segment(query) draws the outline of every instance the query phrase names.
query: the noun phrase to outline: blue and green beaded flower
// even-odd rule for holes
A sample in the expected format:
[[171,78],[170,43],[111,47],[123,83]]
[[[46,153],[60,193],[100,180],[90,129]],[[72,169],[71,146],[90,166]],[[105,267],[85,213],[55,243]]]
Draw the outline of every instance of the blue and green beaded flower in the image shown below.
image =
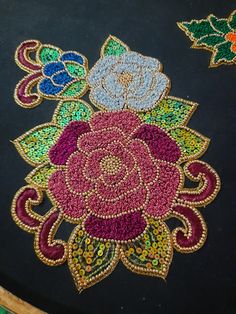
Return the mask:
[[64,52],[56,47],[47,45],[43,45],[39,51],[37,57],[38,61],[42,64],[42,78],[38,85],[38,90],[41,95],[46,98],[64,99],[65,98],[76,98],[80,97],[87,91],[87,87],[86,78],[88,71],[87,60],[84,56],[77,52],[72,51]]

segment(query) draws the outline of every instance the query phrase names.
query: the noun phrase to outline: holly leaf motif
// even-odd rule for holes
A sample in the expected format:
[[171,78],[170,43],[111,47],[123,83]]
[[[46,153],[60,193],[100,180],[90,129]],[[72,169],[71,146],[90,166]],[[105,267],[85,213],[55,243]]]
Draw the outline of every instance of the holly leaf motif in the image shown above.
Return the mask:
[[56,171],[57,169],[56,167],[49,163],[45,163],[45,164],[39,166],[29,173],[25,179],[27,183],[35,185],[40,188],[45,189],[47,188],[48,180],[52,173]]
[[233,63],[236,59],[236,53],[232,52],[231,48],[232,44],[231,42],[223,42],[222,44],[218,45],[216,50],[213,55],[211,61],[211,66],[215,66],[221,64],[225,62]]
[[177,24],[181,30],[182,29],[193,41],[195,41],[205,36],[207,36],[213,34],[219,34],[219,32],[215,29],[212,26],[209,20],[192,20],[189,22],[178,22]]
[[163,221],[150,218],[149,221],[149,227],[144,234],[135,241],[129,242],[122,245],[121,250],[121,259],[125,266],[130,270],[137,273],[147,275],[160,277],[164,278],[167,276],[170,264],[172,260],[173,249],[172,246],[171,235],[168,227]]
[[222,34],[224,35],[231,31],[233,31],[232,30],[228,23],[227,19],[219,19],[215,16],[212,14],[208,16],[208,20],[209,20],[211,25],[217,32]]
[[112,55],[119,56],[124,53],[130,50],[130,48],[124,43],[119,39],[114,36],[110,35],[106,40],[101,49],[101,57],[109,56]]
[[210,47],[214,47],[219,44],[225,42],[225,38],[217,34],[212,34],[214,35],[207,35],[203,37],[200,38],[196,43],[197,46],[201,46],[206,47],[206,46],[210,48]]
[[82,100],[74,101],[76,100],[72,100],[70,101],[60,101],[58,106],[53,116],[53,122],[57,124],[62,127],[64,127],[73,121],[88,121],[93,113],[93,109],[91,108],[89,104]]
[[197,20],[192,20],[189,22],[180,22],[176,24],[182,29],[186,34],[193,42],[192,48],[201,48],[209,50],[213,52],[210,63],[210,67],[217,66],[224,63],[229,64],[233,64],[236,60],[236,37],[235,33],[236,27],[236,10],[231,13],[228,19],[224,18],[217,18],[215,15],[211,14],[205,19]]
[[48,153],[49,149],[55,144],[61,133],[62,129],[58,126],[52,123],[46,123],[48,124],[43,124],[36,127],[30,130],[18,138],[13,141],[14,144],[21,156],[30,164],[34,166],[37,166],[49,160]]
[[169,130],[169,134],[176,142],[179,146],[181,150],[182,153],[179,162],[182,162],[187,160],[199,158],[207,149],[210,140],[204,136],[197,132],[187,127],[182,126],[180,127],[173,128]]
[[231,14],[229,18],[229,25],[235,32],[236,28],[236,10],[234,10]]
[[69,256],[68,263],[74,280],[77,287],[80,292],[85,289],[91,286],[100,281],[111,273],[115,267],[119,259],[119,252],[120,248],[119,245],[114,242],[107,240],[102,241],[93,238],[88,235],[81,227],[82,226],[77,226],[74,230],[69,240]]
[[140,112],[139,115],[141,119],[144,123],[156,125],[167,130],[171,128],[187,124],[189,120],[196,108],[198,104],[178,98],[173,97],[169,97],[161,100],[161,101],[157,106],[150,110],[145,112]]

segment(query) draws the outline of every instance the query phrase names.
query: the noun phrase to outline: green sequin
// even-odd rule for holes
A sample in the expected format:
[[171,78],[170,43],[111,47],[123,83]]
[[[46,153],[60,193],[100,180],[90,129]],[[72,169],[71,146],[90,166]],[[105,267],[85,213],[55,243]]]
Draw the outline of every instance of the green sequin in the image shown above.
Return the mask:
[[156,107],[151,110],[144,112],[138,113],[142,121],[149,124],[153,124],[166,129],[173,127],[182,125],[186,123],[188,119],[191,115],[193,111],[194,105],[191,104],[180,99],[180,100],[170,98],[166,98],[161,101]]
[[31,173],[27,176],[26,181],[30,183],[32,183],[42,188],[47,188],[47,186],[48,180],[52,173],[56,171],[56,167],[50,164],[46,164],[37,168]]
[[[90,279],[104,271],[110,264],[114,257],[116,244],[109,241],[103,241],[97,240],[91,237],[84,233],[79,230],[73,240],[71,246],[71,254],[73,257],[71,261],[77,270],[79,264],[79,273],[80,277],[86,280]],[[75,243],[79,249],[74,249]],[[109,246],[105,245],[109,242]],[[79,233],[82,236],[78,237]],[[91,248],[93,249],[91,252]]]
[[[170,234],[168,229],[163,222],[157,220],[149,219],[150,226],[148,230],[142,237],[135,241],[127,244],[123,244],[123,249],[128,260],[133,265],[147,269],[161,270],[163,265],[168,264],[170,258],[170,254],[172,249],[171,245]],[[164,252],[165,256],[161,258],[158,254]],[[165,246],[163,240],[168,238],[167,244]],[[157,230],[156,234],[154,234],[153,230]],[[156,228],[162,226],[161,230]],[[146,240],[148,236],[150,240]],[[161,244],[162,248],[159,247]]]
[[119,56],[124,53],[127,52],[127,48],[118,41],[113,38],[110,38],[106,44],[104,48],[104,55],[107,56],[112,55]]
[[59,49],[45,46],[43,46],[40,51],[39,53],[39,57],[40,61],[44,64],[49,63],[47,62],[57,61],[60,55],[60,53]]
[[76,78],[80,78],[85,77],[86,72],[85,71],[84,67],[74,63],[71,63],[67,62],[66,64],[66,68],[71,76]]
[[[34,130],[32,130],[20,140],[16,140],[16,142],[20,147],[23,151],[24,155],[32,162],[36,164],[39,164],[44,162],[48,160],[48,152],[51,147],[55,144],[62,130],[58,127],[53,125],[49,125],[47,126],[40,126]],[[21,154],[22,154],[22,150],[19,150]]]
[[81,79],[83,80],[77,81],[69,85],[66,89],[61,95],[61,96],[66,97],[72,97],[76,96],[77,97],[81,95],[85,90],[87,83],[86,85],[86,80],[85,80]]
[[170,130],[170,134],[176,141],[180,146],[181,150],[184,155],[185,156],[189,156],[193,155],[198,154],[204,149],[206,143],[206,139],[192,131],[193,130],[182,128],[174,128],[176,129]]
[[56,114],[55,117],[55,122],[61,126],[63,127],[70,123],[72,121],[80,121],[80,120],[84,121],[88,121],[92,115],[92,111],[89,106],[87,106],[84,102],[78,101],[65,101],[60,104]]

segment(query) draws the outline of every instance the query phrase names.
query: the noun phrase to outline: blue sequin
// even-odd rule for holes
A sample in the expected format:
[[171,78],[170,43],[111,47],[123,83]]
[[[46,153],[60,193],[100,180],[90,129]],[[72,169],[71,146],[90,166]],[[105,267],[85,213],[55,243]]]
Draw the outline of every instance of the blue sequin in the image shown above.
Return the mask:
[[67,52],[63,54],[60,59],[62,60],[60,61],[74,61],[80,63],[82,66],[83,64],[83,58],[78,54],[71,52]]
[[52,81],[56,84],[61,85],[65,85],[70,82],[73,81],[73,78],[70,76],[69,75],[66,71],[62,71],[64,72],[61,72],[52,76]]
[[64,87],[58,86],[54,86],[52,82],[49,78],[46,78],[42,80],[39,85],[39,90],[43,93],[47,95],[55,95],[59,93],[63,88]]
[[43,69],[43,71],[44,75],[49,76],[50,76],[59,71],[64,70],[64,64],[61,62],[51,62],[47,64],[46,64]]

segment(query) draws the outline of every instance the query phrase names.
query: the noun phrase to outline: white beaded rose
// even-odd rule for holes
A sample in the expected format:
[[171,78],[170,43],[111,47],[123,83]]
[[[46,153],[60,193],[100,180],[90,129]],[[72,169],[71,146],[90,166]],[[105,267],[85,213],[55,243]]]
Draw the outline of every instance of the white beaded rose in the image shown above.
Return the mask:
[[98,61],[90,71],[87,81],[91,89],[90,94],[90,100],[98,107],[108,110],[120,110],[126,108],[130,108],[138,111],[150,109],[155,106],[158,101],[167,93],[170,84],[167,76],[160,72],[162,67],[160,62],[156,59],[143,56],[135,52],[127,52],[119,56],[105,56]]

